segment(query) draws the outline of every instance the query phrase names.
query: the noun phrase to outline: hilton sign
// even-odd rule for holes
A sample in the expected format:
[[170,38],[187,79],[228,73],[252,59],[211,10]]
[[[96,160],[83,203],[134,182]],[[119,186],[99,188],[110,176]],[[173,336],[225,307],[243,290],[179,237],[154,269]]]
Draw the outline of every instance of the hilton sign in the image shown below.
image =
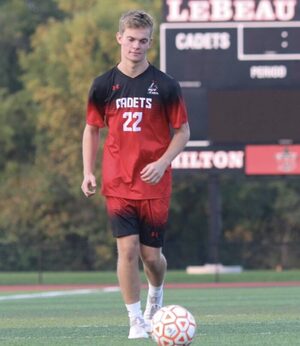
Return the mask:
[[211,150],[206,151],[185,151],[181,153],[173,160],[172,164],[172,168],[177,169],[187,169],[214,170],[218,171],[225,170],[244,170],[244,150],[228,150],[230,151],[220,150],[215,151]]

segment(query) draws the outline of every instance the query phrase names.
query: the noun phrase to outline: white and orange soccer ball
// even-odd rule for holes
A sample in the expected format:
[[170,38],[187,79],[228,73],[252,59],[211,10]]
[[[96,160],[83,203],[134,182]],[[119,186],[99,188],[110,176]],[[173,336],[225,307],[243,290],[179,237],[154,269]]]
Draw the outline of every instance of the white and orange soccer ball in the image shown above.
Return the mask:
[[162,308],[156,312],[152,319],[152,337],[155,342],[160,346],[186,346],[191,344],[193,340],[195,334],[196,328],[196,324],[195,320],[193,316],[188,310],[181,306],[177,305],[169,305]]

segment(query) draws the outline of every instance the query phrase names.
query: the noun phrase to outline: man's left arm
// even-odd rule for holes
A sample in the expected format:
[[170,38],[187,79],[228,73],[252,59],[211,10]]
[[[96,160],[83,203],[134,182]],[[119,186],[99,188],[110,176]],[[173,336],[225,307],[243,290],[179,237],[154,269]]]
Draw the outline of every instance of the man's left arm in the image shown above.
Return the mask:
[[163,155],[156,161],[146,165],[140,173],[141,175],[141,179],[145,182],[151,184],[156,184],[159,182],[168,166],[169,166],[175,157],[183,150],[187,143],[190,137],[190,130],[188,122],[186,122],[179,128],[174,130],[174,134],[170,143],[167,149]]

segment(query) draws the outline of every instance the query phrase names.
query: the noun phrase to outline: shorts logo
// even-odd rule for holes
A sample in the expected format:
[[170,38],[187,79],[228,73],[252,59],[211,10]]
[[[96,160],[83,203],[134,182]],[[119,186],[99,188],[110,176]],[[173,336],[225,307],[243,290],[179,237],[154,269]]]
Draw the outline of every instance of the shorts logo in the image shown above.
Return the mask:
[[154,238],[159,238],[159,233],[156,231],[152,231],[151,233],[151,237]]
[[148,88],[148,92],[146,93],[153,95],[159,95],[158,91],[158,87],[155,81],[154,80]]

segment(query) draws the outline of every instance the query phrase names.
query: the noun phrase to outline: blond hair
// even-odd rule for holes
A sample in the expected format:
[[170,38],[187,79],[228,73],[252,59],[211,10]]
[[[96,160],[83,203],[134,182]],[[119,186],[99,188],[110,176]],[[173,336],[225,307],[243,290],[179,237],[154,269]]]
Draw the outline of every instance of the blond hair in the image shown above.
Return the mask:
[[143,11],[139,10],[132,10],[125,13],[120,17],[119,24],[119,33],[123,34],[126,28],[150,28],[150,35],[152,36],[153,31],[154,27],[154,21],[152,17],[147,13]]

